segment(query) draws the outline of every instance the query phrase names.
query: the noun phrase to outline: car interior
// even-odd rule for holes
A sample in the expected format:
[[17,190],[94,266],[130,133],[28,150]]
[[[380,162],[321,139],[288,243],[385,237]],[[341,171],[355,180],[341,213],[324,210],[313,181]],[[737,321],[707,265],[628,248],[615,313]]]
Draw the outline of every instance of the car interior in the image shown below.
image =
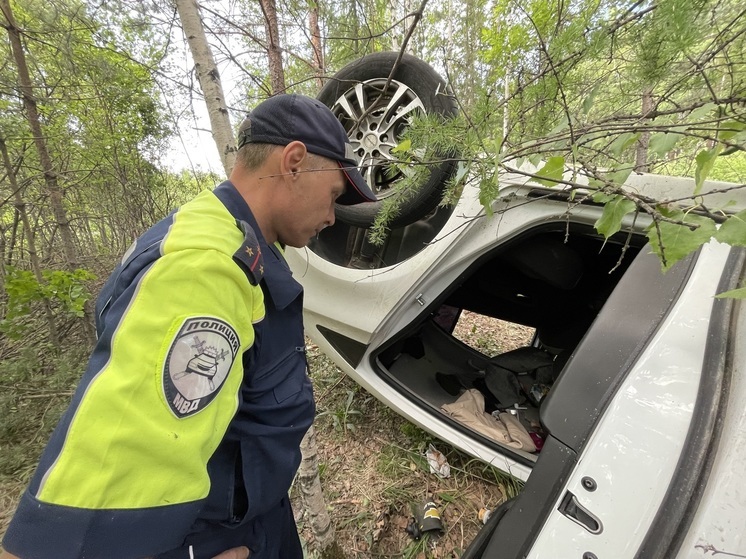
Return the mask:
[[[644,244],[644,236],[624,234],[605,239],[587,225],[559,222],[540,226],[501,244],[460,275],[428,312],[376,355],[379,374],[433,413],[445,415],[448,421],[508,453],[524,463],[534,462],[546,436],[539,413],[542,403],[560,379],[564,365],[588,330],[614,288]],[[494,355],[487,355],[458,339],[453,332],[464,310],[532,328],[534,333],[529,345]]]

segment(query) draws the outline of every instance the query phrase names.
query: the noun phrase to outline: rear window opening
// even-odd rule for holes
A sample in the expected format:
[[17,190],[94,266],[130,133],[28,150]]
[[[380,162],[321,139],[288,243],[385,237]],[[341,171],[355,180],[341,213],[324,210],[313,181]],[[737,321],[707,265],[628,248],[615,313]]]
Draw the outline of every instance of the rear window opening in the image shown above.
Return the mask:
[[535,461],[547,434],[539,416],[542,402],[561,379],[563,367],[646,240],[643,236],[625,234],[604,241],[591,227],[564,223],[536,229],[505,243],[469,268],[441,297],[436,306],[377,356],[380,374],[432,412],[488,443],[506,449],[523,462]]
[[507,352],[530,344],[535,335],[536,329],[531,327],[494,318],[469,311],[464,309],[460,313],[452,334],[458,340],[481,353],[491,355]]

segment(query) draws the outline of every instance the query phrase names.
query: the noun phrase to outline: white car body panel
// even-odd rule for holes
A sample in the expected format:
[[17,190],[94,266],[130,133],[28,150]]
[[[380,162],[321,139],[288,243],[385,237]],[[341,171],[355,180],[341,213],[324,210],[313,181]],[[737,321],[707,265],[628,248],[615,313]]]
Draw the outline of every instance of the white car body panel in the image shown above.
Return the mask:
[[746,557],[746,485],[743,478],[746,473],[746,446],[743,442],[746,435],[746,359],[746,315],[742,305],[736,324],[734,338],[740,342],[736,344],[729,393],[727,413],[720,438],[717,455],[699,506],[679,554],[680,559],[708,557]]
[[[601,418],[565,488],[573,493],[581,504],[598,517],[603,525],[602,533],[595,535],[560,513],[558,500],[528,556],[533,559],[582,556],[589,551],[600,557],[634,557],[670,486],[689,428],[699,385],[713,299],[729,247],[713,243],[703,249],[687,286],[669,315],[648,345]],[[597,489],[591,492],[584,489],[580,481],[586,475],[597,481]]]

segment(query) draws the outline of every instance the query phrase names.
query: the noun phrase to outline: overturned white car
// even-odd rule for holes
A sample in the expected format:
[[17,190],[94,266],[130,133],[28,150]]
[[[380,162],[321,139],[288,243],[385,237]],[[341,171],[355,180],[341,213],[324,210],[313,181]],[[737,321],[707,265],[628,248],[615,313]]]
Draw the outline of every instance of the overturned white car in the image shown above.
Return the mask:
[[[427,198],[423,211],[412,210],[409,222],[397,224],[384,247],[370,246],[365,237],[368,216],[342,216],[305,250],[287,250],[296,279],[304,285],[306,333],[346,373],[395,411],[448,443],[527,482],[523,491],[493,516],[463,557],[522,558],[581,558],[746,557],[746,491],[742,480],[746,463],[746,318],[739,301],[714,296],[743,284],[746,251],[712,241],[662,274],[660,260],[650,250],[643,230],[651,223],[643,214],[624,222],[621,232],[605,240],[593,227],[603,208],[591,202],[570,205],[564,192],[543,187],[518,174],[502,176],[500,196],[487,217],[474,187],[466,186],[455,207],[433,207]],[[533,328],[533,340],[525,347],[499,355],[485,355],[456,338],[452,332],[463,310]],[[372,143],[393,142],[393,137],[375,131],[405,115],[423,94],[394,75],[399,93],[366,114],[367,127],[358,135],[360,150],[387,154]],[[325,100],[349,126],[365,107],[366,95],[380,90],[380,83],[352,74],[347,88],[342,80]],[[687,185],[687,179],[633,174],[625,186],[661,200]],[[704,190],[717,190],[721,185],[709,183]]]

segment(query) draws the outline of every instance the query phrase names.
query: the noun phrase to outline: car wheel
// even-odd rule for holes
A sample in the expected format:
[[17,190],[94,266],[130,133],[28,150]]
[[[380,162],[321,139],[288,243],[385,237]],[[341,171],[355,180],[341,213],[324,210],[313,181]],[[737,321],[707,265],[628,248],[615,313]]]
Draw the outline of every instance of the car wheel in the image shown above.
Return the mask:
[[[387,87],[387,82],[399,54],[395,52],[383,52],[368,55],[347,65],[329,79],[318,95],[318,99],[328,105],[345,127],[368,184],[378,197],[378,202],[356,206],[336,206],[336,218],[355,227],[369,228],[373,223],[384,199],[392,195],[394,186],[402,175],[392,163],[397,157],[390,151],[398,145],[404,132],[417,112],[453,117],[458,109],[451,95],[446,94],[446,84],[433,68],[423,61],[411,55],[403,55]],[[447,181],[455,170],[455,164],[451,159],[432,165],[426,177],[412,196],[402,202],[397,215],[388,226],[392,228],[401,227],[414,223],[431,213],[442,199]]]

